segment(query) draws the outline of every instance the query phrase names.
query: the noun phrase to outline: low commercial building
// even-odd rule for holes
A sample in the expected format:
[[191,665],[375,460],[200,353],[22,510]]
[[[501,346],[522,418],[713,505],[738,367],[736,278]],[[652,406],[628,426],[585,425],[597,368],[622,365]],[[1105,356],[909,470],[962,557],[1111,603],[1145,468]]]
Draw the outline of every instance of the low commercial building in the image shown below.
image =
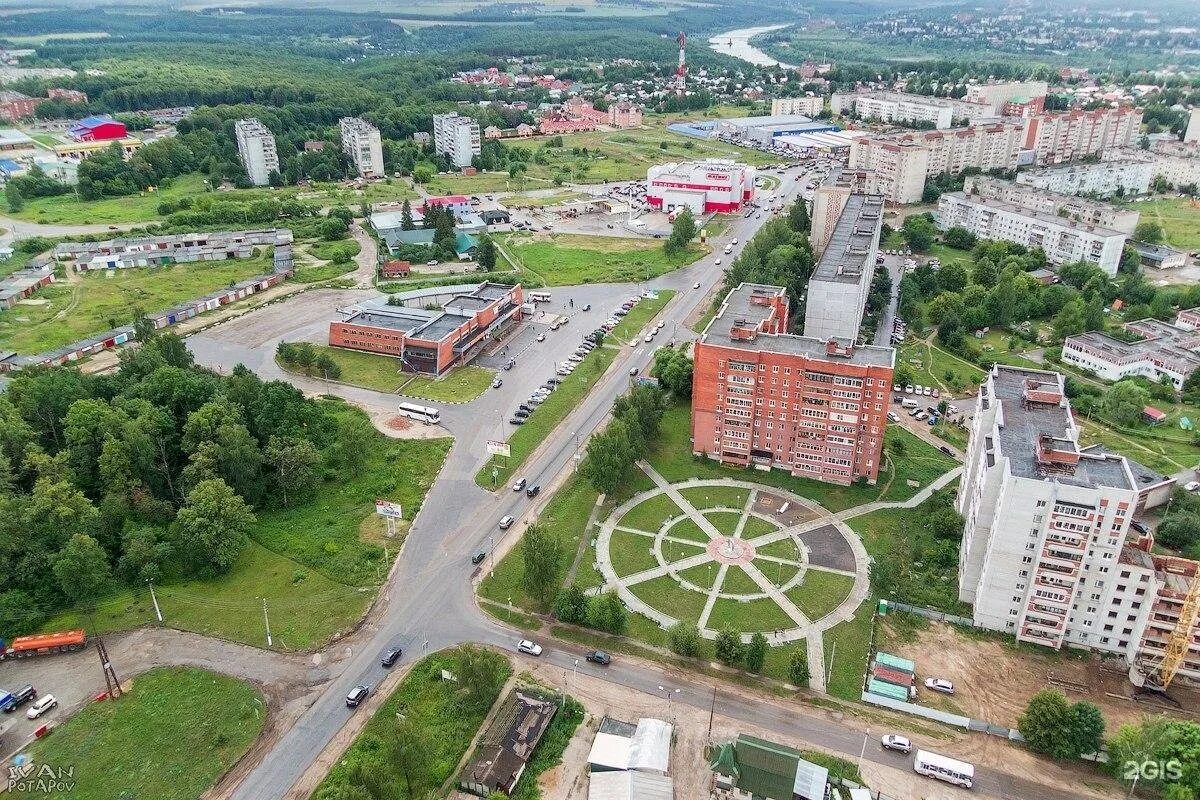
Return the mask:
[[[432,246],[437,231],[433,229],[418,228],[410,230],[395,228],[379,232],[380,236],[390,253],[396,254],[402,246],[411,245]],[[454,247],[456,255],[463,260],[470,258],[478,244],[477,238],[461,231],[456,230]]]
[[505,708],[494,717],[492,725],[482,735],[473,760],[464,769],[458,779],[458,787],[468,793],[485,798],[496,792],[507,795],[512,793],[551,723],[558,706],[557,700],[540,698],[515,690],[504,700]]
[[836,92],[831,95],[830,102],[832,112],[836,115],[852,115],[862,119],[874,119],[886,122],[913,123],[927,123],[938,130],[949,129],[954,122],[973,122],[998,115],[992,105],[892,91],[863,91],[858,92]]
[[12,308],[22,300],[30,297],[38,290],[54,281],[53,271],[48,267],[17,270],[0,280],[0,308],[7,310]]
[[1106,380],[1115,381],[1133,377],[1144,377],[1156,383],[1167,377],[1177,390],[1181,390],[1184,382],[1200,365],[1200,335],[1192,321],[1197,317],[1195,310],[1182,310],[1173,325],[1154,319],[1138,320],[1124,324],[1125,330],[1143,337],[1130,343],[1096,331],[1066,337],[1061,356],[1064,362],[1088,371]]
[[1074,222],[1107,228],[1130,234],[1134,232],[1141,215],[1136,209],[1116,207],[1110,204],[1043,189],[1027,183],[1018,183],[984,175],[972,175],[964,179],[964,194],[981,198],[1000,201],[1045,214],[1061,216]]
[[649,205],[664,211],[688,208],[694,213],[735,212],[754,199],[756,172],[754,167],[723,159],[710,159],[701,161],[655,165],[648,170],[646,200]]
[[1171,269],[1183,267],[1187,260],[1187,254],[1165,245],[1148,243],[1134,240],[1129,243],[1137,252],[1141,262],[1144,267],[1155,269]]
[[943,194],[939,199],[935,218],[937,226],[943,231],[953,227],[965,228],[980,238],[1014,242],[1030,248],[1041,248],[1046,254],[1048,263],[1056,265],[1084,261],[1095,264],[1111,277],[1115,276],[1128,235],[1119,231],[1092,225],[1076,223],[1064,217],[1042,213],[1003,202],[967,195],[961,192]]
[[[1166,640],[1174,631],[1197,561],[1152,555],[1153,537],[1130,533],[1134,512],[1165,501],[1174,482],[1100,446],[1082,447],[1061,374],[996,365],[980,389],[956,505],[966,521],[960,552],[960,600],[972,604],[975,625],[1012,634],[1017,640],[1058,649],[1064,646],[1091,648],[1121,656],[1129,666],[1160,662]],[[1181,676],[1200,679],[1200,629],[1193,628]]]
[[404,370],[439,376],[452,368],[471,361],[492,338],[521,318],[522,287],[483,282],[471,292],[454,296],[437,311],[399,306],[355,307],[348,311],[345,318],[330,323],[328,339],[331,346],[392,356],[399,359]]
[[815,121],[806,115],[793,114],[722,119],[716,122],[715,129],[718,136],[747,140],[762,145],[769,145],[777,138],[792,135],[840,130],[838,126],[828,122]]
[[14,128],[0,128],[0,152],[9,153],[17,151],[35,150],[36,144],[34,140],[26,134]]
[[289,229],[271,229],[228,231],[132,238],[123,238],[94,242],[66,242],[56,245],[52,256],[59,262],[72,262],[75,271],[108,270],[138,267],[157,267],[180,263],[250,258],[257,247],[291,245],[293,235]]
[[361,178],[378,178],[386,175],[384,166],[380,132],[377,128],[364,120],[356,117],[349,117],[339,120],[339,130],[343,149]]
[[721,744],[714,749],[709,765],[714,774],[713,796],[722,800],[825,800],[827,796],[828,770],[801,758],[798,750],[742,733],[734,741]]
[[783,287],[743,283],[731,291],[695,345],[692,408],[693,452],[727,464],[783,469],[797,476],[846,485],[861,477],[873,483],[879,473],[895,354],[891,348],[856,346],[852,340],[823,339],[788,334],[789,302]]
[[834,338],[857,341],[874,272],[883,217],[883,198],[877,195],[851,194],[846,197],[838,219],[809,280],[805,308],[804,335],[823,340]]
[[124,158],[127,159],[143,146],[143,142],[137,138],[128,137],[123,139],[113,140],[101,140],[65,143],[52,146],[52,150],[57,160],[79,162],[97,153],[106,151],[115,145],[119,147]]
[[1023,171],[1016,176],[1017,183],[1063,194],[1108,197],[1116,195],[1135,195],[1147,193],[1155,173],[1154,158],[1147,154],[1139,156],[1129,152],[1129,157],[1121,160],[1108,160],[1091,163],[1081,163]]
[[125,139],[129,133],[125,124],[116,120],[109,115],[94,115],[82,119],[69,126],[67,130],[67,135],[76,142],[111,141]]
[[671,747],[674,730],[671,724],[655,718],[642,718],[636,724],[605,717],[601,722],[588,756],[589,771],[593,774],[615,771],[636,771],[665,776],[669,770]]
[[771,115],[775,117],[784,116],[799,116],[816,117],[824,110],[825,99],[821,96],[805,96],[802,97],[773,98],[771,102]]

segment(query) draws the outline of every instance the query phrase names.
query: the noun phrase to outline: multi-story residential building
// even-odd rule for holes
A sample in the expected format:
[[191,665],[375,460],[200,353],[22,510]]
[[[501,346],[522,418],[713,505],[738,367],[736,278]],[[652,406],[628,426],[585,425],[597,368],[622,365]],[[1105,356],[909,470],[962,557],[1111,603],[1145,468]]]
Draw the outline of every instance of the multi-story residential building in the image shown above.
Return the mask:
[[467,117],[452,113],[433,115],[433,141],[436,152],[447,156],[456,167],[470,166],[474,157],[481,153],[481,132],[478,123]]
[[[1065,645],[1097,649],[1124,657],[1128,666],[1160,660],[1164,643],[1174,630],[1196,561],[1151,555],[1152,538],[1129,533],[1134,512],[1166,502],[1174,482],[1100,446],[1081,448],[1061,374],[996,365],[980,390],[955,507],[966,518],[959,565],[960,600],[972,604],[975,625],[1013,634],[1018,640],[1059,649]],[[1200,679],[1200,629],[1192,627],[1191,648],[1179,675]]]
[[1190,111],[1188,122],[1183,139],[1183,143],[1191,143],[1200,142],[1200,108],[1195,108]]
[[1149,187],[1155,173],[1155,157],[1149,154],[1132,151],[1122,151],[1129,157],[1118,160],[1106,160],[1094,163],[1079,163],[1021,171],[1016,178],[1017,183],[1063,194],[1092,195],[1102,197],[1143,194],[1149,191]]
[[918,145],[881,138],[862,137],[852,143],[848,161],[850,169],[873,172],[881,183],[880,191],[887,200],[893,203],[903,204],[920,202],[926,181],[930,149]]
[[830,100],[831,110],[835,115],[852,114],[863,119],[876,119],[886,122],[922,122],[931,124],[936,129],[947,129],[956,121],[970,122],[996,116],[995,108],[984,104],[891,91],[866,91],[858,92],[832,93]]
[[940,195],[935,218],[940,230],[961,226],[980,238],[1008,241],[1043,250],[1049,263],[1055,265],[1083,261],[1096,264],[1111,277],[1116,275],[1122,253],[1128,235],[1119,231],[1092,225],[1076,223],[1065,217],[1043,213],[1000,201],[976,197],[957,192]]
[[1133,234],[1140,217],[1138,210],[1117,207],[1109,204],[1042,189],[1032,185],[1016,183],[985,175],[974,175],[964,178],[964,194],[1003,202],[1051,215],[1063,217],[1073,222],[1113,229],[1128,234]]
[[1008,106],[1018,105],[1034,109],[1039,114],[1044,107],[1044,103],[1049,87],[1045,81],[1006,81],[969,85],[964,100],[970,102],[984,104],[991,108],[994,113],[1005,113]]
[[1161,178],[1174,189],[1190,185],[1200,185],[1200,148],[1195,145],[1183,145],[1170,150],[1156,148],[1152,155],[1152,167],[1155,178]]
[[258,120],[252,118],[239,120],[235,124],[235,135],[240,160],[251,183],[256,186],[268,185],[271,172],[278,172],[280,168],[275,138],[269,129]]
[[361,178],[377,178],[385,176],[380,132],[377,128],[361,118],[347,117],[339,120],[339,128],[343,149]]
[[785,288],[741,283],[728,296],[695,345],[692,408],[693,451],[726,464],[784,469],[794,475],[845,485],[861,477],[874,483],[880,467],[894,359],[892,348],[857,346],[851,341],[788,334],[789,306]]
[[0,118],[15,121],[33,116],[37,105],[43,99],[31,97],[22,93],[10,90],[0,90]]
[[1104,150],[1132,145],[1138,137],[1142,118],[1142,110],[1130,107],[1126,108],[1049,112],[1033,116],[1026,120],[1026,135],[1023,148],[1035,152],[1035,162],[1040,165],[1057,164],[1100,153]]
[[837,170],[826,183],[814,190],[811,228],[809,237],[814,253],[820,258],[831,238],[851,195],[879,195],[881,199],[888,186],[876,172],[864,170]]
[[883,217],[883,198],[877,195],[851,194],[846,198],[838,219],[809,281],[805,310],[804,335],[823,340],[835,338],[853,341],[857,340],[873,275]]
[[825,100],[823,96],[807,96],[803,97],[772,98],[771,106],[771,116],[782,116],[801,115],[811,117],[816,117],[823,111]]
[[1176,390],[1181,390],[1185,381],[1200,367],[1200,332],[1196,331],[1195,321],[1197,317],[1195,310],[1180,311],[1174,325],[1154,319],[1144,319],[1125,323],[1125,330],[1144,337],[1130,343],[1097,331],[1067,337],[1063,345],[1061,358],[1064,362],[1088,371],[1106,380],[1115,381],[1133,377],[1144,377],[1156,383],[1165,377],[1171,381]]

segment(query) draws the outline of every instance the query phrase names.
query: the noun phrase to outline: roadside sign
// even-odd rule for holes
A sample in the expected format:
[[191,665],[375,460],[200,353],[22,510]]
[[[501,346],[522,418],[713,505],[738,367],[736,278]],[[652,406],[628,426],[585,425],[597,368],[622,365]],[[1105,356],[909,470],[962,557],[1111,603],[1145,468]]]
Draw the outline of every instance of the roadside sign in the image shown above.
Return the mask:
[[379,515],[391,519],[400,519],[403,517],[401,505],[390,501],[378,499],[375,501],[376,513]]
[[487,451],[489,455],[498,455],[506,457],[510,457],[510,448],[508,443],[503,441],[495,441],[489,440],[486,444]]

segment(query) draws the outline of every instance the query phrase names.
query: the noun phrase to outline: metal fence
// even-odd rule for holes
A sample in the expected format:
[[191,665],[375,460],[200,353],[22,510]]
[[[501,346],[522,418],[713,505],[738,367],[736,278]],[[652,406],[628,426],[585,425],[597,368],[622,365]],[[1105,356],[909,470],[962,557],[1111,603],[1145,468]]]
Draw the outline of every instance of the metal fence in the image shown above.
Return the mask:
[[972,628],[976,627],[972,619],[951,614],[933,609],[909,605],[901,602],[887,600],[888,609],[915,614],[936,621]]
[[935,709],[866,692],[861,692],[861,698],[862,702],[891,709],[897,711],[923,717],[956,727],[968,729],[972,720],[968,717],[960,715],[952,714]]

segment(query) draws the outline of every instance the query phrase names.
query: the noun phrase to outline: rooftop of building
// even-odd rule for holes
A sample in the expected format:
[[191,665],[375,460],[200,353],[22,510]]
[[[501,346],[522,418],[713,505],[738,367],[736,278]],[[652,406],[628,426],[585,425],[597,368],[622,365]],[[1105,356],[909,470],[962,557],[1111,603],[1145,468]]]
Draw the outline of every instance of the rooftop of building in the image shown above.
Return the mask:
[[346,319],[347,323],[365,326],[394,330],[409,334],[432,321],[432,320],[442,312],[398,306],[357,311],[353,313]]
[[860,346],[848,340],[825,340],[801,335],[761,333],[761,327],[775,315],[770,299],[785,291],[781,287],[759,284],[743,283],[729,293],[716,316],[710,322],[701,336],[702,343],[754,352],[769,352],[793,355],[839,363],[848,363],[863,366],[893,367],[896,352],[891,348],[871,346]]
[[880,89],[855,92],[845,92],[840,94],[869,97],[875,99],[912,102],[936,107],[953,108],[960,108],[964,106],[976,106],[985,107],[987,104],[964,100],[912,94],[895,90],[888,90]]
[[1018,477],[1039,480],[1054,480],[1065,484],[1088,487],[1105,486],[1135,491],[1139,489],[1123,457],[1104,452],[1081,450],[1078,445],[1078,431],[1071,416],[1062,374],[996,364],[986,385],[993,394],[990,399],[1001,404],[1001,422],[996,450],[1008,460],[1010,473]]
[[744,127],[766,127],[814,122],[812,118],[804,115],[766,115],[762,116],[755,116],[728,118],[717,120],[718,123]]
[[1168,355],[1192,369],[1200,366],[1200,354],[1194,351],[1200,348],[1200,332],[1184,329],[1153,318],[1127,322],[1124,328],[1145,338],[1127,343],[1102,332],[1094,331],[1068,337],[1067,342],[1082,344],[1105,353],[1114,359],[1133,359],[1146,357],[1152,354]]
[[972,195],[968,195],[963,192],[950,192],[940,196],[950,202],[956,201],[983,206],[1036,220],[1048,226],[1081,230],[1099,237],[1124,237],[1128,235],[1102,226],[1079,222],[1053,214],[1049,214],[999,200]]
[[879,195],[850,194],[831,236],[813,272],[812,279],[825,282],[860,283],[866,275],[872,275],[875,267],[873,253],[878,244],[877,240],[883,216],[883,197]]
[[13,128],[0,128],[0,145],[26,144],[32,147],[35,141],[29,136],[20,130]]
[[1141,257],[1146,257],[1163,259],[1183,254],[1179,250],[1163,244],[1149,243],[1131,239],[1130,243]]

